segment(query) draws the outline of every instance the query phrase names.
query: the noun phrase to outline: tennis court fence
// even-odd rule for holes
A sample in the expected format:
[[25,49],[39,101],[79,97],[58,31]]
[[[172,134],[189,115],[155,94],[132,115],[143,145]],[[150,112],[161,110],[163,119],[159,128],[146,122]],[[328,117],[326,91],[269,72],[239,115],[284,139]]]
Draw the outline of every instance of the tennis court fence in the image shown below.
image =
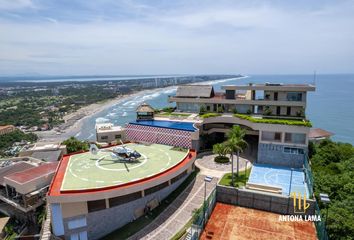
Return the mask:
[[192,225],[190,229],[190,231],[191,239],[194,240],[199,239],[200,235],[201,235],[206,223],[210,217],[214,208],[216,204],[216,189],[214,189],[210,195],[204,203],[202,207],[195,211],[195,212],[193,216]]
[[304,162],[303,169],[304,167],[305,180],[307,184],[310,196],[313,196],[313,190],[314,182],[311,167],[309,163],[309,158],[307,154],[306,154],[304,158]]

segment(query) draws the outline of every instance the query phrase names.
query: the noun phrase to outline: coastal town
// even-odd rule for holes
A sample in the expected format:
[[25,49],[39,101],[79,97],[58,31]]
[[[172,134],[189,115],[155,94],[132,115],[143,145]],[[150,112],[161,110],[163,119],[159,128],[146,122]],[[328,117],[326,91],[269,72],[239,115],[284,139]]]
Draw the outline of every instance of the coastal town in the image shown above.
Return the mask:
[[34,82],[29,80],[25,81],[10,82],[3,80],[0,84],[0,125],[6,128],[7,124],[12,129],[19,129],[14,134],[23,136],[22,138],[12,137],[15,140],[11,144],[2,142],[0,138],[0,155],[7,156],[15,155],[18,151],[20,146],[26,145],[26,140],[37,140],[37,137],[28,133],[33,133],[39,137],[39,141],[57,140],[62,141],[77,133],[81,120],[113,105],[118,101],[141,91],[157,88],[165,87],[177,84],[200,82],[225,78],[240,77],[236,75],[222,76],[215,75],[205,76],[201,75],[199,76],[186,76],[134,79],[114,81],[110,79],[109,81],[98,81],[74,82]]
[[228,0],[209,1],[201,0],[112,0],[96,1],[0,0],[0,240],[354,240],[354,112],[353,103],[354,81],[354,0],[318,1]]
[[[30,236],[35,239],[139,239],[209,239],[216,235],[222,236],[221,228],[217,227],[218,221],[229,217],[220,215],[223,210],[233,205],[238,207],[229,211],[234,215],[257,213],[258,220],[269,222],[269,227],[254,224],[243,226],[258,230],[253,233],[265,240],[271,235],[281,236],[283,229],[292,229],[285,234],[290,237],[295,234],[302,239],[326,239],[328,235],[325,224],[328,216],[320,213],[320,208],[326,209],[331,197],[326,193],[318,193],[317,172],[312,171],[320,162],[311,162],[329,144],[336,144],[329,140],[333,134],[323,129],[315,128],[305,114],[308,95],[317,89],[313,84],[284,84],[267,82],[263,84],[223,85],[220,90],[215,90],[212,84],[178,84],[176,92],[166,99],[175,106],[158,109],[144,102],[135,109],[135,120],[120,126],[108,122],[95,124],[95,141],[81,141],[72,136],[63,141],[49,142],[36,139],[22,140],[13,145],[19,148],[1,160],[0,174],[3,181],[0,199],[3,203],[0,208],[6,215],[3,236],[7,239],[26,237]],[[8,136],[21,131],[17,126],[7,125],[1,128],[1,136]],[[232,227],[241,236],[246,236],[238,227]],[[297,207],[297,196],[305,202]],[[270,226],[272,221],[277,221],[277,230]],[[234,218],[235,226],[241,220]]]

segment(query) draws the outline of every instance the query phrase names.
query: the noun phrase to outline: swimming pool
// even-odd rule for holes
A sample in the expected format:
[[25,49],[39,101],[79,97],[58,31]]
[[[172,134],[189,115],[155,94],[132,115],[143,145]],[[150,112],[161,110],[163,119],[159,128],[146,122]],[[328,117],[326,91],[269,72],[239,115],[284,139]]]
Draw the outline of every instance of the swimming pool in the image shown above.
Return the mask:
[[302,169],[295,169],[283,167],[275,166],[264,164],[254,164],[251,171],[248,182],[252,183],[275,186],[282,188],[282,194],[288,196],[293,192],[300,193],[303,197],[306,192],[306,196],[309,196],[309,191],[305,179],[305,175]]
[[188,131],[193,132],[197,130],[193,125],[195,123],[191,122],[185,122],[173,121],[153,120],[138,120],[140,121],[130,122],[130,124],[148,126],[155,127],[172,129]]

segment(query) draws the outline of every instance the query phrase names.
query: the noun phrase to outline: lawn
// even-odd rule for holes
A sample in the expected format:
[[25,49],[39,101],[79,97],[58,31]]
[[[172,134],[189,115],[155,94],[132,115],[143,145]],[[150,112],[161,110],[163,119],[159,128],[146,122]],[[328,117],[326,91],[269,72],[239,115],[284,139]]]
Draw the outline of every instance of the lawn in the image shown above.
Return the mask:
[[[240,170],[239,175],[238,177],[235,171],[234,175],[234,183],[235,187],[240,187],[245,186],[251,171],[251,168],[250,168],[245,171],[241,171]],[[221,179],[219,182],[220,185],[227,186],[231,186],[232,176],[232,174],[230,173],[226,173]]]
[[277,124],[289,125],[293,125],[310,127],[312,126],[311,122],[307,120],[301,120],[285,119],[281,119],[259,118],[255,118],[249,115],[243,114],[234,114],[234,117],[247,120],[256,123]]

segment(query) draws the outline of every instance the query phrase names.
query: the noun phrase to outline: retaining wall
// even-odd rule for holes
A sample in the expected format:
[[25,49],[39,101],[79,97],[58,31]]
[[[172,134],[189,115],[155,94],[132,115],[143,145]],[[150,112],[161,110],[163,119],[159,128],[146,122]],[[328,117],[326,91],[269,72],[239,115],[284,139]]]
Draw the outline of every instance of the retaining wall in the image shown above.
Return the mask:
[[262,192],[254,191],[246,189],[239,189],[218,185],[217,184],[216,191],[216,198],[218,202],[219,202],[250,208],[271,212],[279,214],[288,215],[315,215],[315,207],[316,201],[311,199],[307,199],[306,202],[309,203],[309,207],[306,211],[306,214],[302,213],[294,212],[294,198],[286,196]]
[[134,201],[114,207],[99,211],[88,213],[86,217],[87,221],[88,239],[99,239],[104,236],[117,229],[134,220],[135,220],[135,210],[142,208],[149,202],[154,199],[161,201],[169,195],[173,191],[186,179],[188,175],[187,175],[173,184],[159,191]]
[[[258,154],[257,163],[264,164],[269,164],[273,165],[289,167],[294,168],[302,168],[302,167],[304,163],[304,155],[302,154],[294,154],[284,153],[284,147],[289,147],[288,145],[270,144],[259,143],[258,148]],[[306,154],[307,150],[306,148],[301,148]],[[297,147],[295,148],[299,148],[301,147]]]

